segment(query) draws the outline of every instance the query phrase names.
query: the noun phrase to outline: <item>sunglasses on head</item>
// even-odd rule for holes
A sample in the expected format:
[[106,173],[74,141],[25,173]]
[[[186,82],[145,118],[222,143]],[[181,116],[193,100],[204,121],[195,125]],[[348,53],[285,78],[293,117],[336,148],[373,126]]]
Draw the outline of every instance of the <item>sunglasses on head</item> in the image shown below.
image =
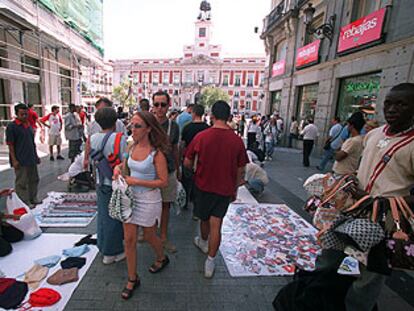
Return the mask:
[[158,108],[160,106],[164,108],[168,106],[168,104],[164,102],[160,103],[153,103],[153,106]]

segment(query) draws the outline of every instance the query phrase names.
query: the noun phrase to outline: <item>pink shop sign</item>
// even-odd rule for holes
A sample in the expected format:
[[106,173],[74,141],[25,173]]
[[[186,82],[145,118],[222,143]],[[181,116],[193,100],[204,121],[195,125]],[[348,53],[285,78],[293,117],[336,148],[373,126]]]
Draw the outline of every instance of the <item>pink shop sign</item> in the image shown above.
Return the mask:
[[348,50],[354,49],[369,43],[377,41],[382,38],[382,30],[385,18],[386,8],[383,8],[364,17],[356,21],[341,28],[337,52],[341,53]]
[[296,65],[297,69],[298,68],[310,65],[318,62],[319,60],[319,51],[321,40],[317,40],[305,46],[304,46],[297,50]]
[[284,74],[285,72],[285,66],[286,62],[285,60],[281,60],[273,64],[272,69],[272,77],[278,76]]

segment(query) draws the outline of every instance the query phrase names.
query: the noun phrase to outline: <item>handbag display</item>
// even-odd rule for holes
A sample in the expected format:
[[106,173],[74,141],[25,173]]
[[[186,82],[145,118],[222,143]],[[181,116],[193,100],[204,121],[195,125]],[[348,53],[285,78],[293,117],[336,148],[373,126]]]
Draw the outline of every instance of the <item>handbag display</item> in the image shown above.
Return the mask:
[[386,242],[386,247],[389,266],[394,269],[410,270],[414,270],[414,238],[413,233],[414,233],[412,225],[414,219],[414,215],[404,198],[400,197],[390,198],[389,199],[391,210],[392,218],[394,222],[394,228]]
[[112,187],[113,191],[108,207],[109,212],[109,216],[114,219],[118,220],[122,222],[128,222],[132,215],[132,208],[134,197],[132,191],[128,186],[125,180],[121,175],[117,179],[112,182]]

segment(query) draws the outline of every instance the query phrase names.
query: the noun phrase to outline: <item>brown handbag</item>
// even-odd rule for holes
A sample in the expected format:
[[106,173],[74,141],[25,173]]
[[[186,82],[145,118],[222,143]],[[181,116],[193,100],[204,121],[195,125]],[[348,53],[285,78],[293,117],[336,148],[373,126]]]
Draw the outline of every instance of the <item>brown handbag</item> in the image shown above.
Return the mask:
[[389,198],[389,200],[394,227],[390,233],[389,231],[390,236],[386,242],[387,255],[389,266],[394,269],[410,270],[414,270],[414,238],[413,234],[414,214],[403,197],[396,197],[394,198]]

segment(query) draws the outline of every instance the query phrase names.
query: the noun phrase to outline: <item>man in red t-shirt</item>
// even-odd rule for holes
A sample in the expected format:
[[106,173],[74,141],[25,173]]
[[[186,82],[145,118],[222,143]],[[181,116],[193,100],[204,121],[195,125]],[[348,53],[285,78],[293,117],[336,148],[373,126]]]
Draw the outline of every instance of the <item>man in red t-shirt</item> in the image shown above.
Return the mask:
[[38,114],[36,112],[33,108],[33,104],[31,103],[27,104],[28,108],[28,117],[27,119],[34,132],[34,135],[36,135],[36,133],[38,125],[41,127],[41,123],[40,123]]
[[243,142],[226,123],[230,116],[230,107],[225,101],[217,101],[212,108],[212,118],[214,125],[196,135],[186,150],[184,165],[191,170],[196,165],[194,180],[195,185],[194,214],[201,220],[200,227],[201,236],[196,236],[193,243],[205,253],[209,253],[205,263],[204,274],[206,278],[212,278],[215,267],[214,259],[220,245],[222,221],[231,201],[235,199],[238,187],[244,176],[245,167],[249,160]]

